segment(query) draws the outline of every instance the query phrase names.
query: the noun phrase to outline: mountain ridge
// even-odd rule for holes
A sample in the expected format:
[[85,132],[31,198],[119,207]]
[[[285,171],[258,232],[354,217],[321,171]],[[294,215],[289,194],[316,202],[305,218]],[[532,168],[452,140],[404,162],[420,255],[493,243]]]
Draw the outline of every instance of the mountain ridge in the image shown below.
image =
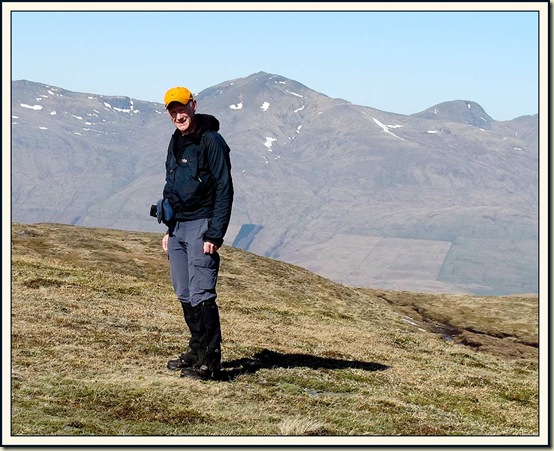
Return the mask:
[[[449,111],[457,109],[461,117],[466,109],[471,109],[471,105],[475,105],[478,111],[482,112],[488,120],[496,122],[507,122],[518,121],[527,118],[534,118],[538,117],[538,113],[518,116],[510,119],[500,121],[490,117],[479,103],[475,101],[464,99],[452,99],[434,104],[423,110],[415,113],[405,114],[382,110],[376,110],[400,116],[424,116],[433,119],[429,112],[436,116],[435,109],[444,108]],[[61,87],[46,83],[24,79],[12,80],[12,83],[21,84],[29,88],[38,86],[43,87],[50,87],[67,94],[77,94],[108,99],[126,99],[129,101],[140,102],[146,105],[153,104],[159,105],[163,108],[163,102],[151,101],[128,96],[108,95],[103,95],[82,91],[72,91]],[[284,80],[293,81],[304,88],[317,93],[332,100],[339,100],[351,105],[367,108],[372,108],[365,105],[357,104],[342,98],[335,98],[328,96],[324,93],[315,91],[301,83],[278,75],[260,71],[249,76],[228,80],[202,90],[194,95],[202,94],[204,99],[213,95],[217,95],[214,91],[234,84],[254,76],[265,76],[280,77]],[[459,117],[455,119],[461,123],[468,123]]]
[[[522,117],[509,121],[487,120],[489,129],[469,124],[489,117],[476,102],[458,101],[443,102],[413,116],[390,113],[331,98],[280,75],[261,73],[221,83],[198,93],[199,112],[214,114],[221,122],[221,133],[230,145],[236,191],[235,204],[226,242],[233,243],[244,225],[254,226],[247,250],[304,266],[333,279],[357,286],[506,294],[538,290],[538,116]],[[164,231],[148,214],[149,206],[159,198],[163,184],[163,161],[172,127],[161,104],[122,97],[75,93],[32,82],[12,83],[12,210],[14,219],[23,222],[49,221],[135,230]],[[479,273],[470,269],[477,264],[486,269]],[[438,107],[444,115],[433,114]],[[331,262],[343,262],[341,268]]]

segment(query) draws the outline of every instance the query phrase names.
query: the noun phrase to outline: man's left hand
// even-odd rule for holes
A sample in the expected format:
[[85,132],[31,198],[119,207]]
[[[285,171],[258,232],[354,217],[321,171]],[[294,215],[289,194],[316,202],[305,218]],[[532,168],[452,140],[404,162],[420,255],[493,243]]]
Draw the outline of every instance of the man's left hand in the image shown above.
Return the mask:
[[209,242],[204,242],[204,244],[203,249],[205,254],[212,254],[216,253],[219,248],[219,246]]

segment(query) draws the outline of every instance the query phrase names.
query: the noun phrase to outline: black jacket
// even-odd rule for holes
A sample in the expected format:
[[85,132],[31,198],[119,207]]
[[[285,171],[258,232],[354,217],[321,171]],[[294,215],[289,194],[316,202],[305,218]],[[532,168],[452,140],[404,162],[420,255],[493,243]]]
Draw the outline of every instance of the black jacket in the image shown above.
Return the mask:
[[209,227],[203,239],[221,247],[230,219],[234,192],[231,174],[230,149],[222,136],[218,133],[219,123],[215,117],[208,115],[196,114],[194,120],[195,128],[191,134],[182,136],[177,128],[169,143],[166,161],[166,182],[163,193],[164,197],[169,199],[175,211],[175,220],[190,220],[210,218]]

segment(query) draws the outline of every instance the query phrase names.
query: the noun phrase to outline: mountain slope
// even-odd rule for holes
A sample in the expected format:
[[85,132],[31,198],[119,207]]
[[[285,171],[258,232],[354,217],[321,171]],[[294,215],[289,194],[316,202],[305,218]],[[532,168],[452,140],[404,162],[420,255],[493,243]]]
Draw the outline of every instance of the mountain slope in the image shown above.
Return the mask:
[[[236,198],[226,242],[256,253],[294,263],[351,286],[461,293],[494,294],[537,293],[538,287],[538,123],[536,115],[498,123],[489,117],[476,102],[449,101],[408,117],[330,98],[282,76],[260,72],[244,78],[225,82],[198,93],[199,111],[216,115],[221,123],[221,132],[231,146]],[[160,104],[125,98],[77,93],[24,81],[13,83],[12,112],[12,186],[13,220],[25,222],[53,221],[79,225],[162,232],[164,228],[148,215],[150,205],[158,200],[163,186],[165,153],[172,127]],[[486,127],[475,126],[481,119],[485,119]]]
[[444,102],[412,116],[421,118],[434,120],[440,118],[440,120],[447,122],[454,122],[473,126],[485,129],[491,129],[494,121],[484,110],[481,106],[474,102],[460,100],[456,101]]
[[[383,437],[418,436],[428,444],[444,444],[444,436],[453,436],[465,443],[486,435],[491,442],[512,437],[516,441],[538,435],[538,366],[536,350],[538,298],[486,298],[418,295],[414,293],[354,289],[332,282],[295,266],[227,246],[223,246],[219,296],[223,335],[223,380],[206,382],[179,379],[179,375],[164,368],[167,360],[182,350],[187,341],[182,316],[171,288],[167,260],[161,248],[159,234],[48,224],[13,224],[11,340],[12,352],[12,433],[23,441],[45,435],[62,444],[78,444],[83,437],[102,436],[113,445],[137,435],[155,444],[184,444],[214,444],[218,437],[223,443],[248,444],[251,437],[272,435],[272,444],[280,443],[280,436],[319,436],[334,445],[353,437],[368,443],[382,442]],[[459,335],[443,338],[437,318],[443,312],[450,323],[470,325],[473,333],[503,341],[505,350],[518,344],[531,350],[528,354],[504,356],[458,344]]]

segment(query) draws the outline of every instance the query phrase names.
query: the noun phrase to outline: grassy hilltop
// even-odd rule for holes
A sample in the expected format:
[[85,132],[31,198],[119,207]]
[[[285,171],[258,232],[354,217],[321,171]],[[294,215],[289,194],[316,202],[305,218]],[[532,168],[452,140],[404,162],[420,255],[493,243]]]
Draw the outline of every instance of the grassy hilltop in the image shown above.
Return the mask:
[[223,381],[194,381],[166,369],[166,361],[183,350],[187,338],[180,308],[171,287],[167,257],[161,248],[161,234],[78,227],[58,224],[12,225],[12,436],[474,436],[533,436],[539,434],[538,363],[538,296],[479,297],[396,292],[345,287],[295,266],[226,246],[222,247],[219,298],[223,338]]

